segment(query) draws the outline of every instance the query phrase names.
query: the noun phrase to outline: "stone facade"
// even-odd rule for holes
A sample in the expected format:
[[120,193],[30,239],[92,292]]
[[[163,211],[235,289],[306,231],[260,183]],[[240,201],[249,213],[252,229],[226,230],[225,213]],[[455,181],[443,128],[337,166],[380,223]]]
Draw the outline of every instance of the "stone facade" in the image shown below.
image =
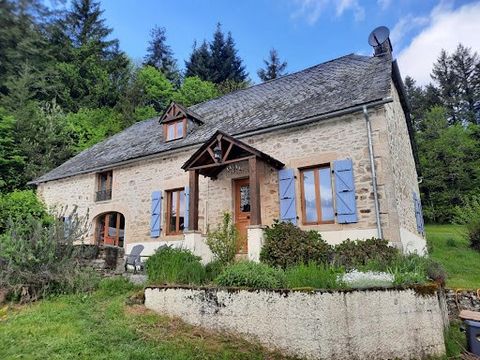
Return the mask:
[[419,295],[412,290],[386,289],[382,290],[334,291],[327,292],[317,291],[308,292],[281,290],[251,290],[204,288],[145,288],[145,307],[160,313],[179,317],[188,323],[219,331],[229,331],[256,339],[268,347],[279,349],[287,354],[309,359],[416,359],[440,356],[445,353],[444,340],[444,323],[442,310],[437,294]]
[[[262,134],[237,137],[238,139],[284,163],[287,168],[294,168],[297,176],[295,184],[297,214],[301,228],[318,230],[330,243],[339,243],[347,238],[356,239],[368,238],[377,236],[372,180],[368,149],[366,123],[362,111],[347,115],[323,120],[306,125],[291,127]],[[163,243],[185,246],[183,235],[168,236],[163,229],[159,238],[150,238],[151,192],[159,190],[177,189],[188,185],[188,174],[181,169],[182,164],[197,150],[198,146],[160,154],[123,165],[113,167],[112,200],[95,202],[96,174],[85,174],[39,184],[38,193],[48,206],[70,206],[77,205],[79,214],[88,216],[93,222],[85,241],[94,242],[96,216],[113,211],[122,213],[125,217],[125,243],[128,251],[136,243],[143,243],[147,254]],[[395,89],[392,84],[393,103],[369,109],[373,135],[373,143],[377,173],[382,228],[386,239],[396,246],[405,250],[423,250],[425,243],[424,238],[416,230],[412,191],[418,191],[417,178],[404,115]],[[302,225],[299,172],[300,168],[330,163],[347,158],[352,159],[355,181],[358,222],[353,224],[327,224],[311,226]],[[246,161],[229,165],[215,180],[199,177],[199,229],[204,235],[208,227],[212,228],[219,224],[224,211],[233,211],[233,179],[248,177],[248,167]],[[260,172],[261,217],[263,225],[270,225],[279,216],[278,171],[261,162]],[[162,225],[166,222],[166,196],[162,203]],[[250,231],[258,236],[258,231]],[[413,241],[414,247],[408,244]]]

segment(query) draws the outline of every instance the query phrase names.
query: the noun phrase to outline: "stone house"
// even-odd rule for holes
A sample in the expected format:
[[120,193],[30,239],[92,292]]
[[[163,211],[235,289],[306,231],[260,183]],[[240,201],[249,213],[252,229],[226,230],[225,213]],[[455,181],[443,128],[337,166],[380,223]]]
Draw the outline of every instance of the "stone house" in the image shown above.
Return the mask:
[[208,261],[211,255],[203,240],[208,229],[219,225],[224,211],[231,212],[243,240],[239,250],[251,259],[258,259],[263,239],[263,229],[276,219],[292,222],[302,228],[319,231],[329,243],[335,244],[347,239],[384,238],[405,252],[425,252],[425,241],[417,176],[412,128],[403,85],[396,61],[392,60],[391,52],[375,50],[375,56],[348,55],[187,108],[173,102],[162,116],[140,122],[88,149],[34,181],[38,194],[48,206],[77,206],[79,214],[88,214],[91,224],[86,242],[125,247],[127,254],[134,244],[143,244],[147,255],[163,244],[173,244],[191,249]]

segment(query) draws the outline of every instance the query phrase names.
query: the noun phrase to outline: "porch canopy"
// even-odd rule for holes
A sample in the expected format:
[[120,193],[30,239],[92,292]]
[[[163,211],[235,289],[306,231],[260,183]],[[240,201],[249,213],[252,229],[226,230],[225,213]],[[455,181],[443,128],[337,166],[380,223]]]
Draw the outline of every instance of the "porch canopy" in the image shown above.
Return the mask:
[[182,167],[182,169],[189,172],[189,189],[190,193],[189,200],[189,229],[194,231],[198,229],[198,210],[199,190],[198,179],[200,175],[214,179],[230,164],[243,161],[248,161],[249,165],[250,200],[251,204],[250,225],[261,225],[259,176],[258,169],[258,161],[263,161],[276,169],[280,169],[284,167],[283,163],[245,143],[221,131],[217,130],[214,135],[201,146],[185,163]]

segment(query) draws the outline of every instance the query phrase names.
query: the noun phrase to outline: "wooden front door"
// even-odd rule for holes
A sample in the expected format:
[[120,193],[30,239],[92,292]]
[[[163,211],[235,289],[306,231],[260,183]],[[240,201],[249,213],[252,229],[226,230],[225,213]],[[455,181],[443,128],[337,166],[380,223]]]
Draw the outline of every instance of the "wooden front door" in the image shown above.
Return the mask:
[[248,253],[247,228],[250,224],[250,191],[249,178],[246,179],[240,179],[234,181],[234,196],[235,202],[234,206],[235,220],[235,224],[239,232],[240,238],[239,253]]

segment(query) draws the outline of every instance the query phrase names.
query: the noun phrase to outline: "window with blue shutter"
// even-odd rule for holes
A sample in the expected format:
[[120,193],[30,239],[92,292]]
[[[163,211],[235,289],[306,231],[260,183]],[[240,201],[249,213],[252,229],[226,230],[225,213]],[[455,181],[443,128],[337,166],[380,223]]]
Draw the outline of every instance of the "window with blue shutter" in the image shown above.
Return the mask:
[[150,227],[151,237],[155,238],[160,236],[161,230],[161,217],[162,195],[162,191],[153,191],[151,198],[151,222]]
[[355,189],[353,170],[353,164],[351,159],[346,159],[344,160],[338,160],[333,162],[333,170],[335,182],[335,188],[336,210],[338,223],[355,223],[358,221],[357,216]]
[[413,198],[415,214],[417,227],[417,231],[422,234],[424,234],[424,225],[423,214],[422,209],[420,196],[415,192],[413,192]]
[[295,196],[295,176],[294,169],[282,169],[278,171],[279,181],[279,187],[280,209],[280,221],[290,222],[296,225],[297,223],[296,205]]
[[190,195],[189,191],[189,187],[185,187],[184,193],[185,195],[185,207],[184,226],[184,231],[188,231],[189,227],[189,199]]

